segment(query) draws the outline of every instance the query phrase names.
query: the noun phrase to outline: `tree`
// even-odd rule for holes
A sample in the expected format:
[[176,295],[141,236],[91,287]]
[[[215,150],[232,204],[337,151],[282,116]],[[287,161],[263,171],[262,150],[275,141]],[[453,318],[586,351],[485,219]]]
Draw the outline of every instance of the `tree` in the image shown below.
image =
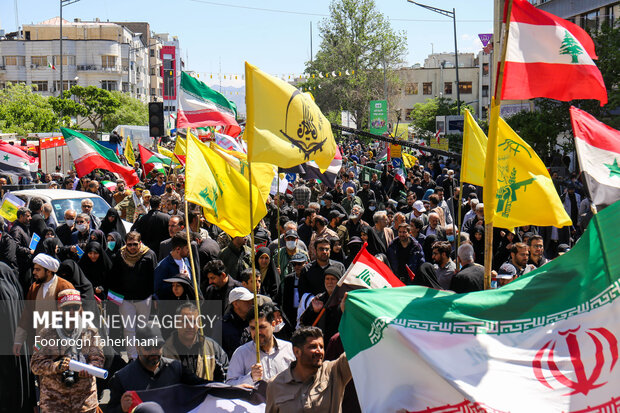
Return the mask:
[[[325,112],[346,110],[351,113],[360,129],[368,129],[369,101],[384,98],[384,68],[386,72],[386,83],[388,87],[388,96],[392,95],[398,86],[398,80],[392,70],[402,64],[405,53],[406,38],[404,32],[394,32],[388,20],[377,10],[374,0],[333,0],[330,6],[330,16],[319,24],[321,39],[320,49],[313,60],[306,63],[306,73],[315,76],[300,86],[305,90],[311,90],[319,106]],[[328,75],[320,78],[319,73]],[[348,71],[350,75],[344,75]]]
[[33,86],[22,83],[8,83],[4,89],[0,89],[0,131],[7,133],[16,133],[20,135],[25,135],[32,132],[49,132],[57,128],[59,121],[58,117],[54,112],[51,106],[46,98],[33,92]]
[[83,117],[84,119],[78,122],[78,126],[83,126],[88,120],[93,127],[96,136],[98,132],[102,127],[104,116],[115,113],[120,106],[120,102],[110,91],[93,86],[81,87],[83,86],[73,86],[68,91],[64,91],[62,97],[57,98],[51,97],[50,102],[55,112],[62,116],[68,116]]
[[579,55],[584,53],[584,51],[577,40],[572,36],[568,30],[565,31],[565,36],[561,44],[560,53],[561,54],[571,55],[572,58],[571,63],[579,63],[578,58]]
[[[455,100],[443,97],[437,97],[435,98],[430,98],[424,103],[419,103],[415,104],[413,109],[409,115],[412,120],[410,124],[416,129],[418,133],[429,136],[436,133],[436,116],[451,115],[457,115],[458,107]],[[472,107],[464,104],[464,102],[461,102],[461,114],[463,114],[466,109],[473,113],[474,111]]]
[[139,100],[130,96],[129,94],[113,91],[112,94],[120,103],[120,105],[115,112],[104,116],[103,123],[104,129],[107,131],[111,131],[118,125],[148,125],[148,108],[146,104]]

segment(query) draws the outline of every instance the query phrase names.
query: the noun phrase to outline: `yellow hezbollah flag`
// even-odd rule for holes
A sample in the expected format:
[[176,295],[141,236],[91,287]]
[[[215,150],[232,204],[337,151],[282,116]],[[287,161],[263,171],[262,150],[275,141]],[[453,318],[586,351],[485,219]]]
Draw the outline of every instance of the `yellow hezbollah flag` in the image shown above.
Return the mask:
[[175,157],[173,152],[159,145],[157,146],[158,150],[158,153],[167,157],[171,159],[172,163],[180,164],[177,158]]
[[[261,195],[262,202],[267,202],[272,184],[276,173],[274,165],[266,163],[253,162],[252,165],[252,184],[257,187]],[[237,151],[230,151],[222,148],[213,142],[210,147],[221,156],[227,163],[233,167],[247,179],[249,179],[249,170],[246,155]]]
[[336,145],[329,122],[310,96],[301,92],[293,86],[261,71],[246,61],[245,65],[246,81],[246,98],[247,118],[244,138],[248,144],[248,161],[270,163],[287,169],[309,161],[315,161],[322,172],[328,168],[336,153]]
[[2,200],[2,204],[0,208],[0,216],[12,223],[14,221],[17,219],[17,209],[25,205],[25,202],[19,198],[9,192],[7,192]]
[[135,156],[130,138],[128,135],[126,142],[125,148],[124,151],[124,155],[126,159],[131,166],[134,166],[136,161]]
[[463,137],[463,144],[461,166],[461,181],[480,186],[484,186],[484,174],[486,157],[487,141],[487,137],[468,110],[465,110],[465,121]]
[[[565,210],[544,164],[530,146],[517,135],[503,119],[499,118],[497,124],[496,157],[496,184],[490,192],[486,186],[484,192],[489,192],[495,199],[495,205],[491,210],[493,214],[493,226],[508,229],[524,225],[551,226],[560,227],[571,225],[571,220]],[[485,196],[485,218],[487,211],[487,201]]]
[[[202,206],[207,220],[215,224],[232,237],[248,235],[252,229],[250,223],[250,190],[248,180],[230,165],[213,150],[189,134],[187,140],[186,177],[186,183],[185,192],[187,200]],[[252,193],[253,205],[252,212],[255,226],[266,214],[266,207],[257,188],[252,186]]]
[[403,159],[403,163],[406,169],[407,168],[411,168],[416,165],[415,164],[417,160],[417,158],[409,153],[403,152],[402,155]]

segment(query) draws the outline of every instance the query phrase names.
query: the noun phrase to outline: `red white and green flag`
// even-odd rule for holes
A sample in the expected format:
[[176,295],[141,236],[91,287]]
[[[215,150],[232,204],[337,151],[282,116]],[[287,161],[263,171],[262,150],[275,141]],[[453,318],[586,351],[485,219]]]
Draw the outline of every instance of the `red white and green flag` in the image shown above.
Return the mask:
[[108,170],[121,176],[129,187],[132,187],[140,181],[134,169],[124,166],[120,161],[114,151],[99,144],[85,135],[67,128],[60,128],[75,165],[78,176],[82,177],[87,174],[96,169]]
[[612,128],[599,121],[588,113],[571,106],[570,111],[576,147],[579,163],[593,202],[600,210],[620,199],[620,131]]
[[227,134],[234,137],[238,136],[241,130],[236,120],[237,109],[234,103],[229,101],[224,95],[212,89],[203,82],[190,76],[186,72],[182,72],[181,77],[179,96],[179,106],[177,114],[177,129],[196,128],[210,126],[227,126]]
[[[511,14],[501,99],[506,100],[517,100],[544,97],[564,101],[576,99],[598,99],[602,105],[607,104],[607,93],[601,73],[593,61],[597,58],[593,42],[589,35],[577,25],[535,7],[526,0],[513,0]],[[508,11],[504,9],[504,23]]]
[[380,288],[401,287],[405,284],[397,277],[393,273],[387,265],[375,257],[367,251],[367,245],[365,242],[362,248],[351,264],[342,278],[338,282],[339,287],[345,286],[349,287],[348,290],[352,289],[365,288],[373,289]]
[[594,216],[582,237],[570,251],[538,269],[497,290],[460,294],[415,286],[371,290],[361,289],[349,293],[340,326],[340,335],[349,361],[361,407],[364,412],[526,412],[617,412],[620,401],[620,370],[618,341],[620,337],[620,239],[615,230],[620,220],[620,203],[618,202]]
[[28,154],[17,147],[1,140],[0,141],[0,173],[1,173],[28,178],[32,178],[32,172],[36,172],[38,165],[36,159],[28,155]]
[[139,144],[138,146],[145,176],[149,176],[150,174],[155,172],[160,173],[165,173],[164,165],[171,166],[172,160],[165,156],[155,152],[149,150]]
[[52,64],[48,62],[48,68],[51,68],[52,70],[56,70],[56,67]]

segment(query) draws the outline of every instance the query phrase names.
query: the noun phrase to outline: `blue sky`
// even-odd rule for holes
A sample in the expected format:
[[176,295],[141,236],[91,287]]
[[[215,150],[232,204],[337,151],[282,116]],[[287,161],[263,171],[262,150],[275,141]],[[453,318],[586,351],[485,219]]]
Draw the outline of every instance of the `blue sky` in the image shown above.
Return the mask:
[[[243,73],[245,59],[270,74],[299,74],[303,72],[305,62],[310,59],[310,24],[313,24],[313,49],[316,54],[320,43],[318,23],[329,14],[329,0],[313,0],[308,2],[275,0],[254,1],[246,0],[168,0],[83,0],[63,8],[63,18],[68,19],[94,20],[97,16],[103,21],[148,21],[154,31],[178,36],[187,68],[201,73],[202,80],[210,73],[222,73]],[[433,47],[435,52],[450,52],[454,50],[452,20],[409,3],[405,0],[377,0],[377,9],[390,19],[393,29],[405,31],[407,37],[407,64],[422,63]],[[477,52],[481,47],[477,34],[492,32],[493,0],[428,0],[426,4],[445,9],[456,8],[459,52]],[[17,0],[19,24],[35,23],[59,15],[59,0]],[[16,30],[14,0],[0,0],[0,26],[7,31]]]

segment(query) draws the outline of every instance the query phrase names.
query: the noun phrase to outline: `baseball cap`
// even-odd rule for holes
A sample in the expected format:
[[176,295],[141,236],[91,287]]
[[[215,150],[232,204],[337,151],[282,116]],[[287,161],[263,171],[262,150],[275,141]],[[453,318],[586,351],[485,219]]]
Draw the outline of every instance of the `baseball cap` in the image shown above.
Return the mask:
[[558,254],[561,255],[569,251],[570,251],[570,249],[569,245],[563,243],[558,245]]
[[325,193],[322,197],[322,199],[329,200],[333,200],[333,195],[330,193],[329,192]]
[[68,305],[80,305],[82,304],[80,292],[74,289],[66,289],[58,292],[58,305],[60,308],[64,307]]
[[296,238],[299,238],[298,234],[296,230],[291,229],[285,232],[285,239],[286,237],[290,237],[292,236]]
[[415,209],[419,212],[421,213],[426,211],[426,209],[423,202],[419,200],[418,200],[414,202],[413,207]]
[[290,262],[296,263],[302,263],[307,261],[307,258],[305,254],[301,253],[296,253],[291,257]]
[[501,279],[512,279],[517,273],[516,269],[512,264],[508,263],[503,263],[498,270],[498,278]]
[[329,214],[330,220],[336,218],[344,218],[345,216],[345,215],[341,213],[337,210],[331,210]]
[[249,301],[254,299],[254,295],[247,288],[243,287],[235,287],[230,291],[229,296],[229,302],[232,303],[239,300],[244,301]]

